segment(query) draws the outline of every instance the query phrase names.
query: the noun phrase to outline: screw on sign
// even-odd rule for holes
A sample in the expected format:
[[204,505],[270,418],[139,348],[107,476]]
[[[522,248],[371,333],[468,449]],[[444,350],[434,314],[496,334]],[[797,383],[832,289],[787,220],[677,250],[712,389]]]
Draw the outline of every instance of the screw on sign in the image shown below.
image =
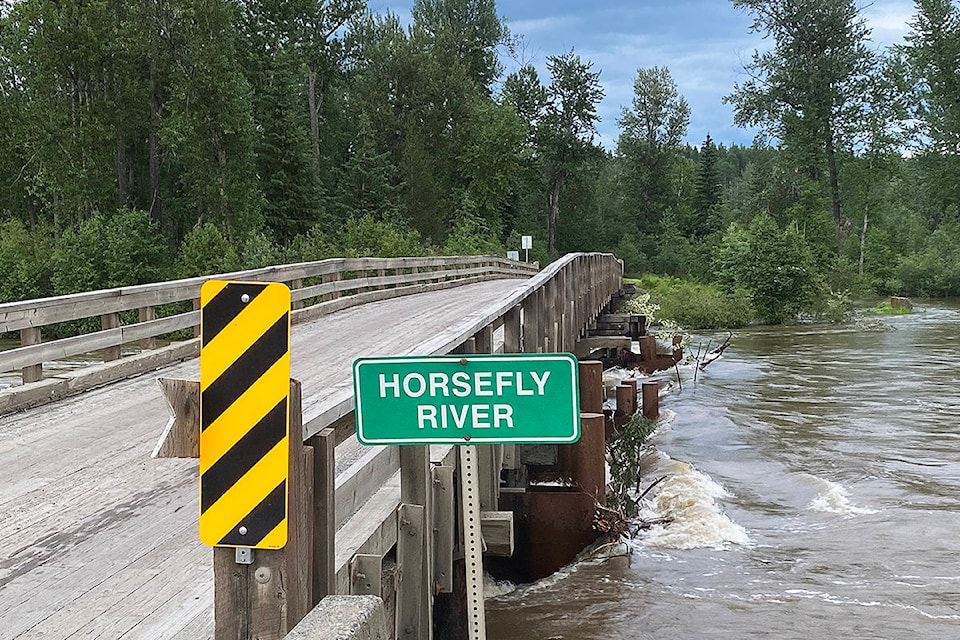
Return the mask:
[[290,319],[290,290],[280,283],[230,282],[212,280],[201,287],[200,423],[200,507],[199,530],[201,541],[210,546],[246,547],[276,549],[283,547],[287,539],[287,496],[290,362],[289,351]]

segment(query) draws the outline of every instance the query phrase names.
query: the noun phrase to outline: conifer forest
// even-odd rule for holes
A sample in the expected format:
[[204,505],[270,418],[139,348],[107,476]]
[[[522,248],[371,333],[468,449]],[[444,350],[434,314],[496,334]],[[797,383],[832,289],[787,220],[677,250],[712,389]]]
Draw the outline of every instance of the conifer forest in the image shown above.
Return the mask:
[[362,0],[15,0],[0,5],[0,302],[339,256],[499,254],[520,248],[520,235],[535,236],[531,260],[548,261],[568,251],[609,251],[624,261],[627,275],[656,274],[655,285],[679,288],[700,310],[719,299],[741,321],[781,322],[832,300],[873,295],[960,296],[960,7],[951,0],[917,0],[904,45],[876,48],[858,2],[851,0],[732,0],[770,47],[743,60],[744,74],[725,96],[738,124],[760,131],[752,146],[684,142],[692,113],[665,60],[638,60],[631,103],[622,105],[614,148],[597,142],[598,104],[604,95],[603,70],[573,49],[546,52],[540,65],[522,59],[522,41],[490,0],[415,0],[409,21],[372,9]]

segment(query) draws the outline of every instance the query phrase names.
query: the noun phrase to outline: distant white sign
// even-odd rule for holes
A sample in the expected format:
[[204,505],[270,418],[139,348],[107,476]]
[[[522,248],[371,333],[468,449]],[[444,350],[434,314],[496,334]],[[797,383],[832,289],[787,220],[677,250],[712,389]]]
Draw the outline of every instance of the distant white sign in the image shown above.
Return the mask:
[[532,236],[527,235],[522,237],[521,242],[521,249],[528,250],[532,248]]
[[519,261],[519,251],[508,251],[507,254],[507,259],[515,261]]

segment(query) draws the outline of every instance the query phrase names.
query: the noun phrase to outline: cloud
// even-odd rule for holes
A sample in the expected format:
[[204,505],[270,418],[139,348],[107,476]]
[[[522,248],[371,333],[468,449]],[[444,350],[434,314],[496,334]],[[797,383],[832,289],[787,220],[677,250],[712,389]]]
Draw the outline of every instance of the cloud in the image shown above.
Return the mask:
[[872,40],[877,44],[883,47],[901,43],[904,37],[910,30],[908,24],[913,18],[915,14],[915,8],[911,0],[877,0],[864,10],[864,15],[872,31]]
[[526,35],[544,32],[556,31],[569,28],[577,25],[581,21],[578,16],[568,15],[561,16],[553,16],[512,21],[508,24],[512,33]]

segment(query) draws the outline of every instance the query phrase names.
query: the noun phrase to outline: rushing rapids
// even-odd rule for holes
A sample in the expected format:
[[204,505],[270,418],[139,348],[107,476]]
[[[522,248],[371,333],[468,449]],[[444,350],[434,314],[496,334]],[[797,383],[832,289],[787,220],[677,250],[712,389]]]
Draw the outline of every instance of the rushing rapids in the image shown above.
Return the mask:
[[960,569],[955,561],[960,551],[960,389],[960,305],[934,303],[915,314],[885,319],[896,330],[880,333],[847,326],[756,327],[739,332],[723,360],[692,379],[692,369],[661,401],[678,416],[652,436],[643,463],[643,487],[663,476],[668,477],[643,499],[644,517],[670,515],[674,523],[638,533],[623,557],[580,562],[545,581],[511,591],[500,587],[488,602],[488,636],[503,639],[716,638],[775,637],[800,639],[837,637],[934,639],[960,637]]

